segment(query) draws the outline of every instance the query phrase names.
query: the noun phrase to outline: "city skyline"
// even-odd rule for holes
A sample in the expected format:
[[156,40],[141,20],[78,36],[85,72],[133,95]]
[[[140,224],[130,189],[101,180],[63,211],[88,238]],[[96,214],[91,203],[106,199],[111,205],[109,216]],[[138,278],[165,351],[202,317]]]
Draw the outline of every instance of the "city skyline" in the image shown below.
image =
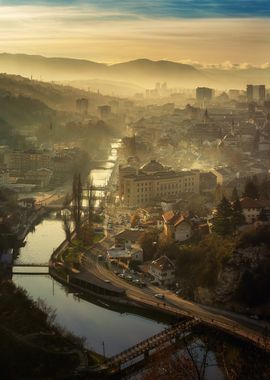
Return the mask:
[[1,1],[0,32],[1,52],[36,54],[51,56],[82,58],[101,62],[112,63],[146,57],[154,60],[165,59],[189,63],[216,64],[226,67],[234,63],[240,64],[240,68],[244,68],[249,64],[259,66],[268,64],[270,59],[267,53],[270,46],[270,37],[268,32],[270,27],[270,4],[266,1],[203,1],[148,1],[126,2],[103,0],[105,1],[34,1]]

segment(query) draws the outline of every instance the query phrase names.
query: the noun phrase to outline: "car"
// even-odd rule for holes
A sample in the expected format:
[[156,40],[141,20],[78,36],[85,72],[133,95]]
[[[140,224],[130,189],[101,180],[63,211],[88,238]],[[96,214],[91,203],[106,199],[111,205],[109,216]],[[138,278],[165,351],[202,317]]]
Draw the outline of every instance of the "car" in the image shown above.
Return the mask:
[[110,280],[107,279],[103,280],[107,283],[110,283]]
[[181,293],[181,289],[177,289],[179,290],[176,290],[175,294],[178,295],[182,294]]
[[260,319],[258,315],[251,315],[250,318],[255,320],[259,320]]
[[123,273],[121,273],[117,275],[121,278],[124,278],[125,277]]
[[125,280],[132,281],[133,279],[133,277],[129,275],[128,274],[125,278],[127,279]]
[[164,299],[165,298],[164,294],[157,293],[156,295],[155,293],[155,297],[159,299]]
[[98,260],[103,260],[103,255],[99,254],[98,256]]
[[139,284],[140,286],[141,287],[146,287],[146,283],[142,281],[141,280]]

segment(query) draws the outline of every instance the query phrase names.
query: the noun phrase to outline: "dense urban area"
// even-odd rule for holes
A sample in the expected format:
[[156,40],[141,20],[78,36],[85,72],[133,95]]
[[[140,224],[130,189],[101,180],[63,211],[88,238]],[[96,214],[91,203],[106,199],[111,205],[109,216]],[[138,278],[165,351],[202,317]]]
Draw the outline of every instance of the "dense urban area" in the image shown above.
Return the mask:
[[[150,87],[125,96],[91,88],[83,89],[80,84],[48,82],[11,74],[0,74],[0,325],[1,379],[99,379],[114,378],[137,379],[270,379],[270,296],[270,182],[269,171],[270,149],[270,90],[263,84],[246,84],[246,88],[216,89],[199,85],[184,89],[161,80]],[[114,331],[114,335],[105,334],[98,340],[94,331]]]

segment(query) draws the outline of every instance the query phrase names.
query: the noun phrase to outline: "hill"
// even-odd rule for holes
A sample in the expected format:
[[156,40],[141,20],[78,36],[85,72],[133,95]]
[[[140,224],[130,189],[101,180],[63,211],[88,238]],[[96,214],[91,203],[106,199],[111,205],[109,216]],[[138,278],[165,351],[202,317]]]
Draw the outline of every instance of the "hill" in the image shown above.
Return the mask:
[[110,65],[84,60],[65,58],[48,58],[34,55],[12,54],[2,53],[0,56],[0,71],[10,74],[18,74],[29,77],[42,78],[46,80],[59,80],[57,81],[100,79],[128,81],[134,82],[136,85],[145,86],[153,86],[155,82],[162,81],[167,81],[170,86],[177,85],[188,86],[197,85],[205,81],[207,77],[198,70],[189,65],[168,61],[153,61],[146,59],[140,59],[133,61]]

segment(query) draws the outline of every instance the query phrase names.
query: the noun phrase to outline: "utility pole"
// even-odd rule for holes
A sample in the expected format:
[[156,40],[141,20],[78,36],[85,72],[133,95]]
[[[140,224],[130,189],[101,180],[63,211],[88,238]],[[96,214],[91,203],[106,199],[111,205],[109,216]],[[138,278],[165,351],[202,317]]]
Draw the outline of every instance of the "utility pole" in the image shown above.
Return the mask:
[[102,341],[103,352],[103,356],[105,360],[105,343],[106,342]]

